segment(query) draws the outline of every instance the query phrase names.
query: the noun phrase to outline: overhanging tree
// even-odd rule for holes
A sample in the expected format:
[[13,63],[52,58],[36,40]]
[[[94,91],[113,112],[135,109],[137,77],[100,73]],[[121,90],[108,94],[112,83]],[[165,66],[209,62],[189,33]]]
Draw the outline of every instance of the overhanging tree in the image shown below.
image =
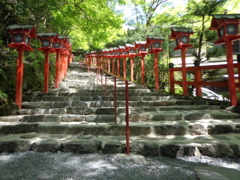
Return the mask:
[[197,51],[195,55],[197,61],[201,61],[203,59],[203,55],[202,50],[204,44],[204,40],[212,41],[216,36],[212,36],[212,32],[209,32],[209,25],[212,14],[217,13],[224,13],[223,5],[226,3],[226,0],[189,0],[188,4],[187,5],[187,15],[184,16],[184,21],[194,25],[195,35],[198,39],[197,45],[196,45],[198,50]]

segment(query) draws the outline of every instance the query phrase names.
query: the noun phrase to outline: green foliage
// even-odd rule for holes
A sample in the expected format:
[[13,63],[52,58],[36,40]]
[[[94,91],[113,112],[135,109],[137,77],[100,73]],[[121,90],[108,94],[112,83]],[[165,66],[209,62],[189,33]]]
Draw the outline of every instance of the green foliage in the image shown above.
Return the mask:
[[[192,19],[191,23],[195,26],[193,26],[195,33],[195,35],[198,39],[198,43],[197,41],[196,46],[198,49],[196,55],[195,53],[196,60],[200,61],[204,58],[205,54],[202,52],[203,46],[207,44],[207,43],[215,38],[216,38],[216,33],[213,33],[209,32],[209,28],[212,14],[220,12],[224,13],[223,12],[223,6],[226,2],[226,0],[189,0],[188,2],[187,9],[188,14],[183,17],[189,21],[189,19]],[[206,38],[209,41],[205,41]]]
[[0,106],[6,105],[8,102],[7,97],[8,99],[8,95],[0,90]]

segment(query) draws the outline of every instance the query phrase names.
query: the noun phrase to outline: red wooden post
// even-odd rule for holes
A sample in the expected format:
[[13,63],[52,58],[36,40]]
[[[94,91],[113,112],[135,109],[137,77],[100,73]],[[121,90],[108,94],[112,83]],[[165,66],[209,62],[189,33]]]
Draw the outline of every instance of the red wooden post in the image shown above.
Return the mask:
[[59,58],[60,54],[60,50],[56,50],[56,65],[55,69],[56,67],[55,76],[55,88],[59,88],[59,67],[60,69],[59,64],[59,60],[60,62]]
[[110,59],[109,57],[107,61],[108,69],[109,74],[111,72],[110,63]]
[[22,103],[22,93],[23,77],[23,67],[24,69],[23,59],[24,53],[23,46],[19,48],[18,51],[17,69],[16,78],[16,98],[15,102],[19,109],[21,109]]
[[237,100],[236,89],[234,73],[233,57],[233,53],[232,42],[231,40],[227,40],[226,43],[227,56],[227,60],[228,64],[227,62],[228,78],[228,88],[230,93],[230,97],[231,105],[233,106],[237,106]]
[[125,47],[125,48],[128,52],[128,57],[130,57],[130,69],[131,81],[134,81],[134,58],[136,55],[136,49],[135,45],[130,44],[126,44]]
[[123,78],[126,79],[126,57],[124,57],[123,60]]
[[64,59],[64,55],[62,51],[60,53],[59,69],[59,82],[63,81],[62,80],[63,69]]
[[155,89],[158,90],[159,90],[159,81],[158,64],[158,53],[162,51],[163,51],[161,47],[161,43],[165,40],[161,37],[159,36],[155,36],[149,35],[147,37],[147,44],[150,45],[150,52],[148,53],[154,53],[154,67],[155,83]]
[[113,56],[112,61],[112,74],[115,74],[115,58]]
[[202,72],[199,67],[200,63],[199,65],[198,61],[195,61],[194,75],[195,77],[195,84],[196,92],[196,96],[200,96],[200,97],[202,96],[202,92],[200,83],[202,80]]
[[234,75],[233,54],[232,42],[235,40],[240,39],[240,14],[214,14],[212,20],[210,30],[217,30],[218,32],[219,39],[214,43],[217,44],[221,44],[225,43],[225,45],[227,53],[226,55],[227,59],[228,81],[228,89],[229,89],[231,105],[236,107],[237,103],[236,87]]
[[132,56],[130,57],[130,61],[131,75],[131,81],[134,81],[134,57]]
[[117,76],[121,77],[120,76],[120,58],[117,58]]
[[149,53],[148,52],[147,50],[148,44],[145,42],[147,41],[135,41],[135,46],[138,50],[138,53],[141,57],[141,84],[144,85],[145,83],[145,74],[144,59],[145,55]]
[[142,54],[141,57],[141,84],[144,85],[145,85],[145,69],[144,60],[145,54]]
[[44,88],[43,92],[45,93],[49,93],[48,92],[49,85],[48,87],[49,81],[49,53],[50,53],[48,49],[46,52],[45,50],[45,54],[44,69]]
[[66,56],[65,68],[64,77],[66,77],[68,67],[70,56],[70,54],[69,54],[67,55]]
[[37,49],[44,52],[45,53],[44,68],[44,86],[43,91],[44,93],[48,93],[49,83],[49,54],[55,52],[53,48],[53,43],[58,40],[58,36],[57,33],[38,33],[38,38],[40,39],[41,43],[41,47]]
[[23,61],[24,51],[33,51],[29,44],[30,44],[30,39],[32,38],[36,38],[36,28],[31,25],[12,25],[7,27],[9,33],[10,32],[12,36],[12,42],[9,44],[8,45],[9,47],[17,49],[18,53],[17,65],[16,78],[16,97],[15,102],[19,109],[21,109],[22,105],[22,94],[23,78],[23,74],[24,66]]
[[158,52],[156,51],[154,51],[154,67],[155,81],[155,89],[158,90],[159,90],[159,81],[158,66]]
[[190,35],[194,33],[193,32],[191,28],[177,27],[175,27],[171,29],[171,34],[170,39],[175,39],[176,41],[176,46],[174,49],[174,50],[178,50],[181,49],[182,67],[182,81],[183,91],[183,95],[188,95],[187,77],[186,60],[186,52],[187,48],[191,47],[193,45],[189,44],[190,42]]

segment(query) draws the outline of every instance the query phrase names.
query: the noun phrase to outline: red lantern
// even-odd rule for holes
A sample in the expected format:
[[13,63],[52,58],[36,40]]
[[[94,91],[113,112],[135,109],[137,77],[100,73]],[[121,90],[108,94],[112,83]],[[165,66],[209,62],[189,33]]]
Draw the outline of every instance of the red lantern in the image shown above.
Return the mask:
[[23,73],[24,65],[23,63],[24,51],[31,51],[35,50],[30,46],[30,39],[32,38],[36,38],[36,30],[34,26],[32,25],[12,25],[7,27],[8,31],[10,32],[12,36],[12,40],[11,44],[8,44],[9,47],[17,49],[18,53],[17,66],[16,87],[16,97],[15,102],[19,109],[21,109],[22,103],[22,91],[23,77]]
[[193,33],[193,30],[191,28],[177,27],[173,27],[171,30],[170,40],[171,39],[175,39],[176,41],[176,48],[175,46],[174,50],[178,50],[179,49],[192,47],[192,45],[190,43],[190,35],[194,34]]
[[146,42],[147,41],[137,41],[135,42],[135,46],[138,50],[138,53],[141,57],[141,84],[144,85],[145,83],[145,73],[144,58],[147,53],[148,55],[148,46]]
[[141,55],[146,54],[144,55],[148,54],[148,43],[147,45],[146,41],[135,41],[135,46],[138,50],[138,54]]
[[56,33],[38,33],[37,35],[41,42],[41,48],[38,49],[43,51],[46,50],[47,50],[51,48],[52,50],[54,41],[57,41],[58,37],[58,34]]
[[122,57],[128,57],[129,53],[126,47],[124,46],[119,46],[119,49],[122,55]]
[[31,38],[36,38],[36,30],[34,26],[32,25],[11,25],[7,27],[8,31],[12,36],[12,40],[11,44],[8,44],[9,47],[16,48],[18,49],[20,46],[25,48],[24,49],[24,50],[29,51],[33,51],[33,50],[30,46],[30,42]]
[[157,36],[149,35],[147,37],[147,43],[149,47],[150,51],[148,52],[151,53],[163,51],[161,47],[161,45],[164,40],[161,36]]
[[163,51],[161,47],[161,43],[165,40],[161,37],[159,36],[155,36],[149,35],[147,37],[147,44],[148,44],[150,49],[149,53],[154,53],[154,66],[155,82],[155,89],[158,90],[159,90],[159,81],[158,64],[158,53],[162,51]]
[[215,44],[219,44],[224,43],[229,40],[235,40],[240,39],[240,14],[214,14],[213,17],[211,24],[210,30],[217,30],[219,39],[215,42]]
[[136,47],[134,45],[130,44],[126,44],[125,46],[129,53],[129,56],[136,56]]
[[214,43],[216,44],[220,44],[225,43],[225,45],[227,53],[227,60],[228,80],[228,89],[229,89],[231,105],[234,106],[238,105],[237,100],[236,89],[234,73],[233,54],[233,49],[232,45],[234,40],[240,39],[240,14],[214,14],[213,17],[211,24],[210,30],[217,30],[219,39]]

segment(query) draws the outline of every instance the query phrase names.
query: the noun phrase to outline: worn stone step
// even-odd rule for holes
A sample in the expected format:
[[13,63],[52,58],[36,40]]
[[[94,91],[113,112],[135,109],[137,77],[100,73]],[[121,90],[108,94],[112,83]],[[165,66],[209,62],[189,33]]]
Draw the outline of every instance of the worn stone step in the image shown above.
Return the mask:
[[[78,106],[80,107],[60,108],[50,108],[46,109],[42,108],[28,109],[21,109],[19,110],[19,114],[24,115],[34,115],[53,114],[76,114],[80,115],[101,114],[114,114],[114,108],[112,107],[94,107],[96,108],[91,107],[91,108],[84,106]],[[210,111],[215,110],[219,110],[220,112],[220,108],[217,106],[213,106],[204,105],[200,106],[161,106],[135,107],[130,107],[129,110],[131,114],[139,114],[139,115],[145,112],[162,113],[168,114],[172,112],[179,112],[183,111],[183,113],[190,110],[206,110]],[[117,109],[117,114],[125,114],[126,112],[126,108],[124,107],[120,107],[118,108]],[[233,115],[237,117],[239,116],[235,115]],[[200,113],[196,113],[194,114],[198,114]]]
[[[130,121],[134,122],[149,121],[160,121],[158,122],[165,121],[178,121],[182,120],[193,121],[205,119],[209,120],[213,120],[217,119],[222,120],[232,120],[239,121],[240,119],[238,114],[231,113],[227,112],[215,111],[179,111],[159,111],[157,112],[146,112],[138,113],[134,112],[129,114]],[[122,116],[124,116],[124,112],[122,112]]]
[[[18,121],[25,122],[100,122],[98,123],[107,122],[114,122],[115,120],[115,116],[113,115],[107,115],[109,114],[101,115],[96,114],[92,115],[83,115],[65,114],[60,115],[56,114],[48,114],[46,115],[25,115],[18,119]],[[121,121],[122,120],[118,117],[117,116],[117,121]]]
[[[134,113],[138,113],[140,114],[144,112],[151,112],[162,111],[160,112],[166,111],[184,111],[201,110],[219,110],[220,112],[221,108],[219,106],[205,105],[194,105],[188,106],[190,105],[182,106],[177,106],[173,105],[175,106],[155,106],[137,107],[130,107],[130,112],[134,114]],[[118,109],[118,113],[121,114],[122,114],[126,112],[126,108],[124,107],[119,107]],[[167,113],[169,112],[165,112]]]
[[103,115],[113,115],[114,113],[114,108],[109,107],[105,108],[92,108],[82,107],[79,107],[75,108],[67,108],[43,109],[21,109],[19,110],[19,114],[26,115],[36,115],[53,114],[69,114],[86,115],[100,114]]
[[[58,134],[78,134],[101,135],[109,135],[116,136],[125,134],[125,122],[117,121],[117,124],[114,123],[114,119],[110,116],[104,116],[110,118],[108,123],[104,117],[104,120],[96,119],[100,116],[76,116],[66,117],[69,119],[64,119],[64,116],[25,116],[18,119],[14,122],[8,122],[5,120],[4,122],[0,122],[0,134],[13,134],[35,132],[41,133]],[[235,122],[232,120],[227,122],[219,120],[200,120],[196,122],[191,122],[182,120],[173,122],[171,121],[165,121],[161,123],[158,123],[154,121],[137,123],[130,123],[130,135],[147,135],[151,136],[168,135],[187,135],[191,136],[202,135],[208,135],[234,133],[240,133],[240,122]]]
[[[63,96],[96,96],[105,95],[105,89],[103,88],[99,88],[101,89],[93,89],[95,90],[89,89],[82,89],[81,91],[75,92],[67,92],[66,90],[52,89],[48,90],[53,94]],[[164,93],[160,92],[137,92],[129,90],[129,96],[164,96],[168,96]],[[117,90],[117,95],[125,95],[125,91],[123,90]],[[109,95],[113,95],[114,93],[114,91],[112,90],[107,90],[107,94]],[[39,96],[44,96],[44,93],[40,93]],[[171,96],[175,98],[172,99],[179,99],[178,97],[176,98],[174,97],[176,96]],[[49,93],[45,93],[46,96],[50,94]],[[171,97],[170,95],[169,97]]]
[[[42,152],[67,152],[83,154],[92,153],[120,153],[125,152],[126,144],[126,138],[123,136],[104,136],[82,135],[70,135],[35,133],[27,133],[25,134],[17,134],[0,135],[0,153],[7,153],[31,151]],[[130,152],[147,156],[158,156],[160,155],[174,158],[186,156],[201,156],[201,155],[213,157],[217,157],[240,158],[240,153],[239,149],[240,135],[238,134],[226,134],[228,135],[205,136],[201,136],[201,138],[191,138],[179,136],[175,136],[174,138],[160,136],[156,137],[140,136],[130,136]],[[234,142],[236,143],[229,143],[229,140]]]
[[[92,95],[83,95],[79,96],[79,95],[74,94],[72,95],[67,96],[63,96],[49,95],[40,97],[35,99],[34,101],[87,101],[104,100],[113,101],[115,97],[114,96],[113,94],[108,94],[106,97],[103,93],[101,96]],[[138,96],[133,95],[129,96],[129,98],[130,101],[147,101],[145,100],[154,101],[165,101],[169,99],[169,96],[150,96],[152,95],[146,96]],[[125,100],[125,93],[123,94],[118,93],[116,97],[117,100]]]
[[[91,107],[95,107],[100,105],[102,107],[113,107],[115,102],[111,101],[102,101],[99,105],[97,100],[94,101],[47,101],[27,102],[23,102],[22,104],[22,108],[25,109],[29,109],[40,108],[44,109],[53,108],[60,108],[79,107],[84,106]],[[201,101],[201,102],[193,100],[166,100],[162,99],[164,100],[152,101],[145,101],[147,100],[139,101],[129,101],[129,106],[134,107],[153,106],[172,106],[177,105],[181,106],[186,105],[207,105],[206,101]],[[118,100],[117,102],[117,106],[120,107],[125,107],[127,102]]]

